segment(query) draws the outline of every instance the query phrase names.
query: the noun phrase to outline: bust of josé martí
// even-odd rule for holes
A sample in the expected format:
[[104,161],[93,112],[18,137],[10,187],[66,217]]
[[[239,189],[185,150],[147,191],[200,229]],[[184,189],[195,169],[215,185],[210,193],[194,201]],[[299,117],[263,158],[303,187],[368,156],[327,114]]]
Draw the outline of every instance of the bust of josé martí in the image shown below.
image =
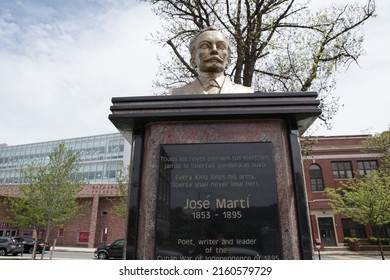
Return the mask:
[[194,36],[191,40],[189,47],[191,58],[190,62],[192,66],[196,68],[198,75],[192,82],[181,87],[173,88],[169,89],[169,94],[172,95],[209,94],[232,93],[253,93],[254,91],[252,87],[248,87],[238,84],[233,83],[228,76],[225,75],[225,71],[230,61],[231,49],[228,41],[220,31],[214,27],[209,27],[202,30]]

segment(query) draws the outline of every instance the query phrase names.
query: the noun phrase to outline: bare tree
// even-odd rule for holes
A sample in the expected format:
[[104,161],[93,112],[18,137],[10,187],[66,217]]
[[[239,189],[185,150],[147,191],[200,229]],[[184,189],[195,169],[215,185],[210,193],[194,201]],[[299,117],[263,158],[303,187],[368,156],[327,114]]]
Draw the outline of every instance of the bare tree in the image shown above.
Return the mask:
[[338,7],[334,6],[315,12],[310,11],[310,1],[285,0],[143,0],[153,4],[154,11],[165,23],[163,30],[152,35],[155,42],[168,45],[172,51],[170,57],[160,60],[159,76],[155,83],[155,87],[164,89],[188,82],[197,74],[189,62],[188,42],[197,31],[212,25],[222,30],[231,42],[233,51],[231,67],[227,70],[235,83],[252,86],[258,91],[266,92],[281,91],[318,91],[323,112],[320,118],[329,125],[339,107],[338,98],[333,96],[332,92],[335,86],[337,70],[345,68],[352,62],[356,62],[364,52],[362,46],[364,36],[361,27],[369,19],[374,17],[375,5],[374,0],[369,0],[364,4],[351,4]]

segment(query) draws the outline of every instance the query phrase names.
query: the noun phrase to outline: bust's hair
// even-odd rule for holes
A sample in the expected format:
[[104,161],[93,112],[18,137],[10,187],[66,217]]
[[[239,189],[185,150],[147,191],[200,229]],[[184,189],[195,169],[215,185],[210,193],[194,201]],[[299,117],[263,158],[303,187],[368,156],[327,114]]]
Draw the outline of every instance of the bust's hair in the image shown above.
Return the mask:
[[189,44],[189,49],[191,57],[191,64],[194,64],[195,59],[195,55],[196,41],[199,36],[200,35],[205,32],[208,31],[214,31],[219,32],[223,35],[226,40],[226,41],[228,48],[228,59],[230,59],[231,51],[230,43],[229,42],[219,29],[214,26],[210,26],[201,30],[192,37]]

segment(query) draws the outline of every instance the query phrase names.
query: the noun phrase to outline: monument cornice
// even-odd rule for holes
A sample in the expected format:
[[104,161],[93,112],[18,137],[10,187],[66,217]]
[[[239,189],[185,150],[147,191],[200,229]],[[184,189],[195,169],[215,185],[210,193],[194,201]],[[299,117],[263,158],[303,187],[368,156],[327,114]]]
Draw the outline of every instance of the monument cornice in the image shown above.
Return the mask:
[[313,92],[264,93],[257,92],[246,94],[207,94],[164,96],[120,97],[116,97],[112,98],[111,115],[110,113],[109,118],[114,125],[125,134],[128,132],[135,133],[146,124],[151,122],[185,120],[252,119],[263,118],[278,118],[297,123],[299,133],[301,136],[322,112],[319,107],[320,103],[317,99],[317,93]]

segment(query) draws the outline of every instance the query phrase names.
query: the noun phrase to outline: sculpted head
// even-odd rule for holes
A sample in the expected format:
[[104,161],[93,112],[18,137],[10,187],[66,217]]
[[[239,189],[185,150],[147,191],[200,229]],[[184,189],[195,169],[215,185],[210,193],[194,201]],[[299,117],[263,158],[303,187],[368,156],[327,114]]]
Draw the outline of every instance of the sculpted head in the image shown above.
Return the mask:
[[169,94],[173,95],[211,94],[228,93],[252,93],[254,92],[253,88],[232,82],[229,76],[224,73],[230,62],[231,52],[231,48],[228,40],[216,27],[208,27],[198,32],[191,40],[189,45],[189,49],[191,56],[190,62],[192,67],[196,68],[197,76],[193,81],[179,87],[169,88]]
[[196,68],[198,72],[215,73],[223,73],[227,67],[230,61],[231,49],[228,41],[224,35],[215,27],[209,27],[202,30],[193,37],[190,42],[189,48],[191,56],[191,65]]

